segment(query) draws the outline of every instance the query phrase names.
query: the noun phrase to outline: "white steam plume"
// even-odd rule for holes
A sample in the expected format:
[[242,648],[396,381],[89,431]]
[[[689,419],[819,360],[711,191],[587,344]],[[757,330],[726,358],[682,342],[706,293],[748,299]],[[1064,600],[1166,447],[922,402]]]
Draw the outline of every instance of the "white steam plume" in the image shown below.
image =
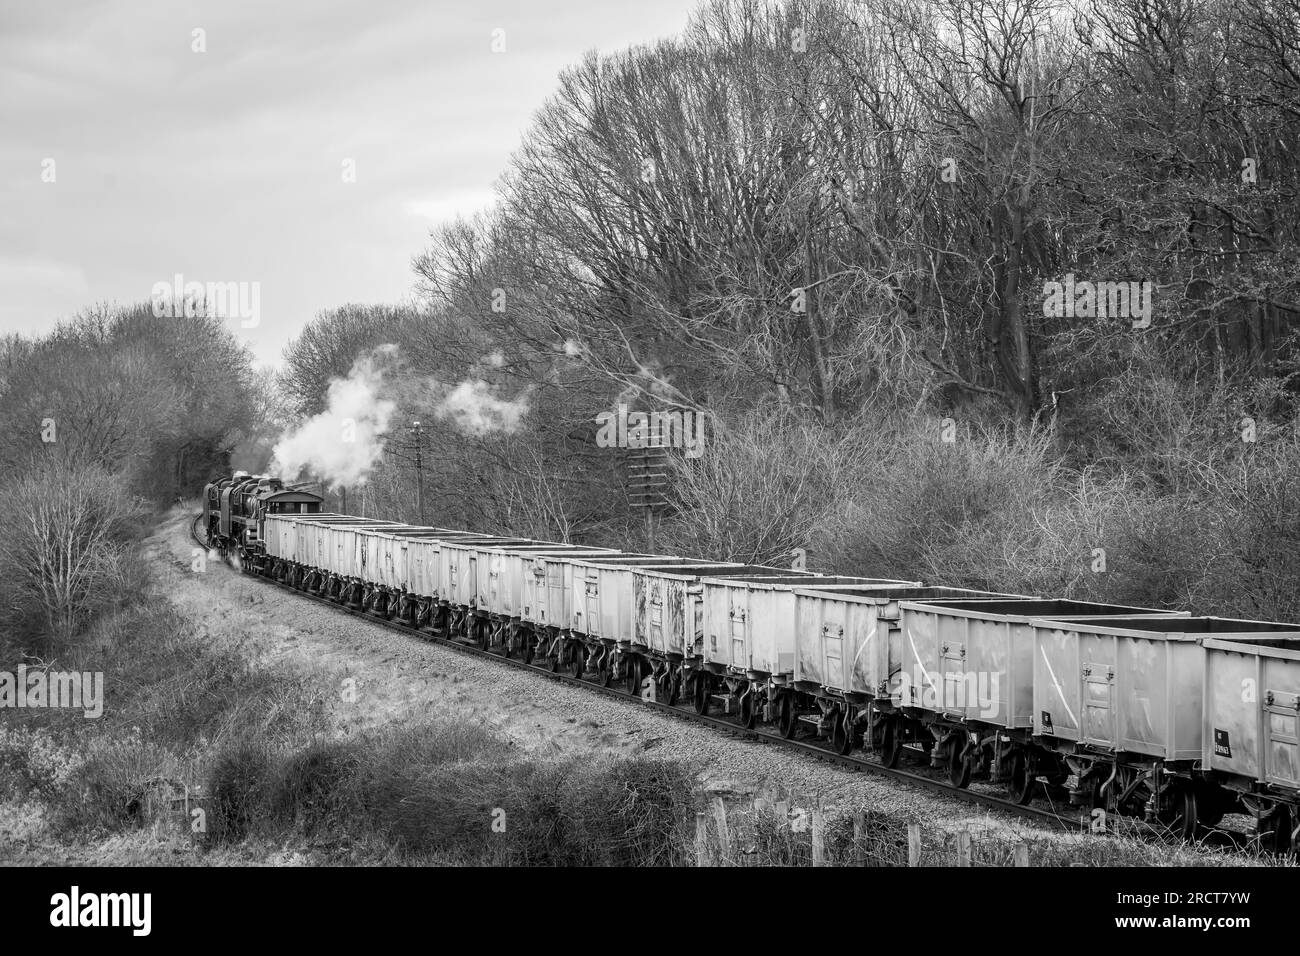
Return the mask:
[[396,353],[396,346],[382,346],[372,352],[357,359],[347,377],[330,381],[327,393],[328,408],[281,436],[273,451],[272,472],[292,481],[307,469],[332,488],[363,484],[383,453],[384,443],[396,405],[394,401],[381,397],[385,389],[384,372],[380,362]]
[[[290,481],[308,471],[331,487],[363,485],[373,468],[381,461],[400,398],[402,407],[417,417],[422,408],[462,433],[480,437],[496,432],[514,432],[520,427],[530,408],[530,392],[526,390],[513,400],[497,398],[492,385],[473,375],[453,387],[429,377],[403,373],[397,345],[384,345],[357,359],[347,377],[330,381],[327,393],[328,409],[283,434],[274,447],[271,471]],[[501,352],[494,352],[482,361],[496,368],[505,363]]]
[[482,436],[497,431],[512,433],[518,429],[529,410],[529,397],[526,391],[513,401],[498,398],[493,394],[491,386],[479,379],[465,379],[442,398],[435,410],[437,417],[449,420],[458,431],[475,436]]

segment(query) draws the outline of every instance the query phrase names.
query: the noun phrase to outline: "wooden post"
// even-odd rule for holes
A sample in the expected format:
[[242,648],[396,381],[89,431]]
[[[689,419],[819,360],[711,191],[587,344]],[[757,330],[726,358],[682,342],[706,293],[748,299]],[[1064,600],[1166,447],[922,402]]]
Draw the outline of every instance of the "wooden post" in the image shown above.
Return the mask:
[[1014,846],[1014,867],[1027,867],[1030,865],[1029,860],[1029,846],[1027,842],[1021,841]]
[[961,830],[957,835],[957,867],[971,867],[972,843],[972,837],[969,830]]
[[695,849],[697,866],[707,866],[707,815],[701,811],[696,813]]
[[866,834],[865,817],[862,813],[853,819],[853,864],[859,866],[865,866],[867,857],[865,842]]
[[908,823],[908,867],[919,867],[921,859],[921,828],[919,823]]
[[726,808],[722,797],[716,797],[714,801],[714,814],[718,832],[719,851],[721,855],[721,865],[729,865],[733,862],[731,858],[731,848],[729,830],[726,817]]
[[812,810],[812,854],[814,866],[820,866],[825,864],[824,826],[824,813],[819,805]]

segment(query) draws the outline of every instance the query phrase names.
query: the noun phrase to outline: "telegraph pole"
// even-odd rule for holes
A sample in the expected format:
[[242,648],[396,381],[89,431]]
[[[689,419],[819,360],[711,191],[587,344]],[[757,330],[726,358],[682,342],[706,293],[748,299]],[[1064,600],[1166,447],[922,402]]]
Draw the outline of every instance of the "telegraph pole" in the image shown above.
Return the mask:
[[417,509],[421,526],[425,523],[425,514],[422,471],[422,431],[420,421],[413,421],[411,428],[415,439],[415,458]]

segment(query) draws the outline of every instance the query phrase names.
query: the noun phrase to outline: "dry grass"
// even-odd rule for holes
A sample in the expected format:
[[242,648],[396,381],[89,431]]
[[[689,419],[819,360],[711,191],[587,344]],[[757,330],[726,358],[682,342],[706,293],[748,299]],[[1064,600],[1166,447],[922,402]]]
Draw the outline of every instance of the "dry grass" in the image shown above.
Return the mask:
[[[1294,861],[1266,855],[1244,855],[1190,843],[1178,844],[1138,838],[1131,827],[1109,834],[1073,833],[1050,834],[993,821],[942,828],[914,824],[902,815],[871,811],[853,816],[841,814],[836,807],[817,808],[815,800],[757,800],[741,804],[724,804],[719,798],[696,814],[692,859],[700,865],[725,866],[859,866],[892,867],[961,865],[962,832],[969,836],[969,865],[976,867],[1015,867],[1018,853],[1027,853],[1028,867],[1100,866],[1115,867],[1179,866],[1206,867],[1251,865],[1292,866]],[[913,862],[908,826],[919,827],[919,857]]]
[[226,751],[214,761],[207,788],[211,846],[256,836],[271,838],[296,837],[335,847],[359,843],[390,849],[393,863],[432,859],[468,865],[670,865],[686,859],[681,829],[688,815],[692,780],[684,767],[647,760],[621,759],[541,761],[515,758],[505,743],[477,725],[429,724],[341,741],[324,742],[273,756],[255,745]]

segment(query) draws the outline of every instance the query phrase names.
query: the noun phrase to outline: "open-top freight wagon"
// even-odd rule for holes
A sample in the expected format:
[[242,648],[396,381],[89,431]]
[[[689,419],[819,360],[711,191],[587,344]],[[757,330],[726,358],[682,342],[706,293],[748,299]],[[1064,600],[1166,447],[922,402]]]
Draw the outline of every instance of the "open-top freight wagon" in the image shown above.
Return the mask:
[[1300,829],[1300,625],[1197,617],[1181,612],[922,585],[918,582],[828,575],[758,565],[649,554],[421,526],[320,512],[320,497],[264,476],[237,475],[207,485],[203,520],[208,544],[239,558],[241,569],[392,621],[608,685],[670,704],[685,696],[702,715],[718,708],[750,728],[770,722],[784,738],[813,733],[844,754],[861,747],[889,766],[916,750],[963,788],[979,777],[1006,782],[1014,799],[1028,803],[1043,786],[1060,789],[1075,805],[1146,817],[1187,837],[1232,811],[1253,815],[1259,841],[1271,850],[1294,849]]
[[[1204,727],[1206,710],[1207,641],[1260,647],[1282,646],[1300,636],[1300,625],[1205,617],[1125,617],[1067,621],[1032,620],[1034,656],[1033,733],[1037,752],[1056,774],[1070,776],[1072,803],[1155,819],[1188,838],[1201,826],[1212,826],[1242,805],[1237,788],[1218,786],[1204,762]],[[1240,686],[1233,712],[1261,717],[1257,704],[1247,700],[1247,685]],[[1222,698],[1210,698],[1209,711],[1226,719]],[[1211,673],[1223,675],[1223,661]]]

